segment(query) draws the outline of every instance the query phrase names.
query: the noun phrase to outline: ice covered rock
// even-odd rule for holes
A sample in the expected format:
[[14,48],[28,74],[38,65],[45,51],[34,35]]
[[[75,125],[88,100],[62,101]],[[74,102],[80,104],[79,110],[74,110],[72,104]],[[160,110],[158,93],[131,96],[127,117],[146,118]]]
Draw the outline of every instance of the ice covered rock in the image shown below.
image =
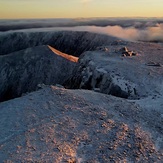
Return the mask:
[[[102,93],[109,94],[120,97],[125,98],[133,99],[137,99],[145,97],[151,94],[157,90],[158,92],[161,87],[159,83],[163,80],[158,73],[154,74],[152,78],[149,74],[153,71],[142,63],[140,56],[128,58],[124,58],[116,52],[114,48],[110,46],[110,52],[97,51],[87,52],[80,56],[79,63],[75,70],[74,75],[66,82],[65,86],[68,88],[73,88],[88,89],[97,91]],[[125,46],[124,51],[129,52]],[[163,69],[160,69],[160,73],[162,73]]]
[[118,69],[119,59],[115,60],[111,59],[108,55],[102,55],[104,54],[96,51],[94,52],[87,52],[83,55],[80,58],[79,62],[79,66],[76,68],[74,73],[72,77],[66,83],[67,88],[79,88],[86,89],[99,90],[99,92],[116,96],[124,98],[132,97],[136,97],[137,95],[136,88],[136,84],[132,81],[127,79],[125,74],[121,75],[120,74],[120,70],[119,72],[114,70]]

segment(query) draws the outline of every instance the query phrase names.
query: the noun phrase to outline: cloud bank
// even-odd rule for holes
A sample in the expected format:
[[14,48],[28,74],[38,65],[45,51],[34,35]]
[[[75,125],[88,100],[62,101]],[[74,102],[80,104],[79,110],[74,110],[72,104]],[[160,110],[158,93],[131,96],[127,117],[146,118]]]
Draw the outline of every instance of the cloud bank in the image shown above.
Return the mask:
[[95,26],[85,27],[77,27],[76,31],[77,30],[81,30],[98,33],[105,34],[113,36],[127,40],[134,41],[139,41],[156,42],[163,42],[163,24],[157,24],[157,26],[153,27],[148,27],[144,29],[137,29],[134,27],[130,27],[126,28],[119,26],[115,26],[99,27]]
[[163,19],[135,19],[105,18],[95,19],[97,18],[92,18],[88,19],[42,19],[21,20],[1,20],[0,23],[0,30],[1,32],[10,31],[25,31],[54,31],[59,30],[80,31],[85,31],[92,32],[109,35],[117,37],[123,39],[133,41],[144,41],[159,42],[163,42]]

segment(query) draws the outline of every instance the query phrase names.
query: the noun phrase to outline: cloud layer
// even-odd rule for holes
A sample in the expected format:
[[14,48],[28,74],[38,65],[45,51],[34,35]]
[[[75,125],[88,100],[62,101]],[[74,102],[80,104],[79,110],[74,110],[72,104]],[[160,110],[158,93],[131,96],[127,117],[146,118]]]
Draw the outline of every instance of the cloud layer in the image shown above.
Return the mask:
[[159,42],[163,42],[163,19],[118,19],[120,18],[110,19],[98,19],[92,18],[94,19],[52,19],[40,20],[42,19],[34,20],[15,20],[11,21],[7,20],[0,21],[0,31],[18,30],[35,31],[46,31],[50,30],[51,31],[60,30],[81,31],[85,31],[98,33],[105,34],[121,38],[126,40],[139,41],[148,41]]
[[153,27],[148,27],[144,29],[137,29],[134,27],[122,28],[124,27],[119,26],[115,26],[99,27],[95,26],[85,27],[78,27],[75,29],[73,30],[81,30],[98,33],[105,34],[121,38],[126,40],[135,41],[144,41],[159,42],[163,42],[163,24],[157,24],[157,26]]

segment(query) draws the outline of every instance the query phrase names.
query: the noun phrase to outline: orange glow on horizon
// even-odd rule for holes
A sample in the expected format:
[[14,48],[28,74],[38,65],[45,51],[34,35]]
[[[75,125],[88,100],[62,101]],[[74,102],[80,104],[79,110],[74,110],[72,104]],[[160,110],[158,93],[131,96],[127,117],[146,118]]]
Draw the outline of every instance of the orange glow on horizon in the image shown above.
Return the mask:
[[59,1],[53,0],[35,0],[31,1],[27,0],[19,1],[21,0],[0,0],[0,19],[4,19],[35,18],[77,18],[81,17],[85,18],[92,17],[163,17],[163,1],[161,0],[148,0],[148,4],[146,0],[143,0],[139,1],[135,0],[131,1],[132,0],[101,0],[103,1],[97,0],[93,0],[83,4],[80,0],[68,0],[70,1],[64,0]]

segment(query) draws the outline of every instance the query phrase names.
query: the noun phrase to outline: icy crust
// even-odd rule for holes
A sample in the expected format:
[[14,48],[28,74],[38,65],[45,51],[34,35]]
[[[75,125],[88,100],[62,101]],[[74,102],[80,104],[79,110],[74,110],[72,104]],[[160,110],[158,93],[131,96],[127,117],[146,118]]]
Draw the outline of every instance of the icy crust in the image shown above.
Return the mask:
[[158,113],[138,107],[134,102],[129,102],[125,99],[122,99],[107,95],[86,90],[68,90],[61,88],[45,86],[44,88],[36,92],[31,93],[23,97],[2,103],[0,103],[0,130],[3,131],[0,135],[0,160],[3,162],[54,162],[58,163],[65,162],[76,162],[80,163],[93,162],[135,162],[152,163],[154,162],[161,163],[163,159],[163,142],[162,137],[163,129],[161,124],[161,120]]

